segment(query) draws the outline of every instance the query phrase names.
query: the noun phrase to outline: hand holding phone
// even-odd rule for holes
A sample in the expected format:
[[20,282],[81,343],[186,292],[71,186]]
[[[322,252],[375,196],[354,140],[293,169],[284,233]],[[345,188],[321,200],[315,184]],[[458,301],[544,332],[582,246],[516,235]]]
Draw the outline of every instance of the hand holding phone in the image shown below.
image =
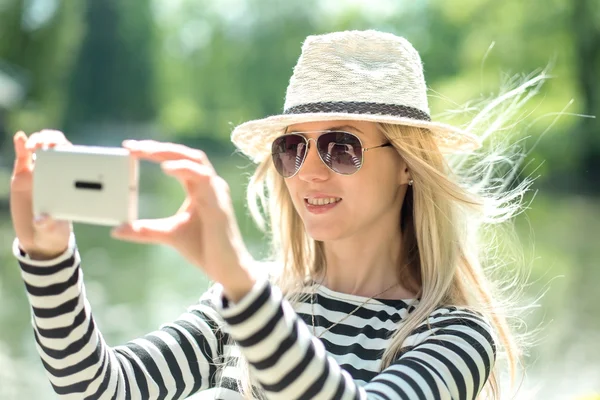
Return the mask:
[[33,259],[42,260],[55,258],[67,249],[72,227],[69,221],[56,220],[43,215],[33,216],[33,173],[34,169],[33,152],[40,148],[49,148],[59,145],[66,146],[71,145],[62,132],[53,130],[45,130],[32,134],[29,138],[22,132],[18,132],[13,138],[16,157],[10,187],[10,200],[11,218],[20,249],[24,251]]
[[11,181],[10,196],[11,218],[20,248],[32,258],[41,260],[54,258],[66,251],[72,230],[72,221],[95,224],[116,225],[133,221],[137,218],[137,200],[138,160],[132,158],[127,149],[73,146],[59,130],[43,130],[27,136],[22,132],[16,133],[13,139],[16,157]]

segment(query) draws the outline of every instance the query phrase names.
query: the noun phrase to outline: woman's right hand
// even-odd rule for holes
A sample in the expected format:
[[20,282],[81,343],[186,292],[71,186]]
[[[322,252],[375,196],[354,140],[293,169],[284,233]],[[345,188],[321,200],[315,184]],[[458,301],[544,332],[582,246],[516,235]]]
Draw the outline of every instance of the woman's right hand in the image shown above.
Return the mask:
[[54,130],[42,130],[27,137],[22,131],[16,133],[14,137],[14,144],[16,157],[11,181],[10,200],[11,215],[14,229],[21,248],[33,259],[43,260],[54,258],[65,252],[68,247],[69,238],[72,231],[72,224],[67,221],[54,220],[47,216],[33,216],[33,176],[34,164],[33,155],[36,150],[42,148],[51,148],[57,145],[71,145],[62,132]]

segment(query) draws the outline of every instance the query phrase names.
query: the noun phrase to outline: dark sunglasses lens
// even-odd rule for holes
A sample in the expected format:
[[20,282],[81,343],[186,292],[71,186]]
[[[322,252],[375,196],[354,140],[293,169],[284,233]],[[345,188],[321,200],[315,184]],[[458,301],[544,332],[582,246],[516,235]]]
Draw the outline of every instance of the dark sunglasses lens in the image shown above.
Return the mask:
[[306,154],[306,143],[303,137],[299,135],[286,135],[276,138],[272,145],[272,157],[274,165],[279,174],[286,178],[295,174],[301,166]]
[[345,132],[329,132],[320,136],[317,142],[318,151],[327,166],[328,166],[334,171],[341,174],[348,175],[355,173],[362,166],[362,148],[360,140],[352,134]]

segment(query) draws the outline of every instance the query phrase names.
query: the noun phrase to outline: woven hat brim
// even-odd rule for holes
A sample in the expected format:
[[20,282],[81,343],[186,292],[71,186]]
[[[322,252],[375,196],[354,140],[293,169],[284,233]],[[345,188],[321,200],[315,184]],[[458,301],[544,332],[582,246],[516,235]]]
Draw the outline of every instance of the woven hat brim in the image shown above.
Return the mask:
[[454,126],[438,122],[422,121],[409,118],[383,115],[367,114],[332,113],[308,113],[304,114],[285,114],[272,116],[262,119],[249,121],[237,126],[231,134],[231,140],[238,149],[256,163],[260,163],[271,154],[271,145],[273,140],[284,133],[285,129],[290,125],[300,123],[333,120],[348,120],[377,122],[404,125],[425,128],[431,131],[441,152],[446,153],[458,153],[471,152],[482,146],[480,140],[474,135]]

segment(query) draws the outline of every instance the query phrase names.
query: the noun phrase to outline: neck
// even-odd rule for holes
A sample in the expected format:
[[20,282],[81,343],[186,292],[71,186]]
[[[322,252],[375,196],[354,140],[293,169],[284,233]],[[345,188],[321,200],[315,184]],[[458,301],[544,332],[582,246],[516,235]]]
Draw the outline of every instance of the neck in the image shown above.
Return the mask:
[[[323,281],[323,285],[334,291],[367,297],[374,296],[393,299],[414,297],[414,293],[410,293],[398,280],[399,270],[402,266],[402,235],[398,227],[392,236],[389,230],[381,229],[366,230],[350,237],[324,243],[325,255],[327,262],[325,276],[315,277],[317,282]],[[379,296],[381,291],[386,291]]]

